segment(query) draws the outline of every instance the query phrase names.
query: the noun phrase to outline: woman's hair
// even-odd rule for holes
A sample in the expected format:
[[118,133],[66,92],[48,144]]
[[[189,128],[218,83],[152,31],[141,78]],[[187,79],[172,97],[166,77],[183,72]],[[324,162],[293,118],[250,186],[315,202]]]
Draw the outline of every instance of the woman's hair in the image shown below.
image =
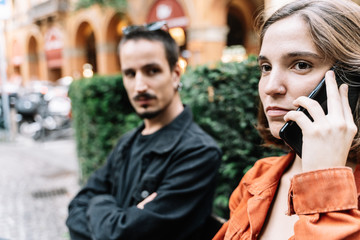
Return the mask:
[[[320,54],[324,57],[325,61],[330,61],[335,63],[335,68],[344,74],[360,75],[360,6],[349,0],[304,0],[300,1],[295,1],[288,4],[279,9],[268,18],[264,19],[265,14],[257,17],[257,25],[260,36],[260,47],[262,45],[265,33],[272,24],[287,17],[295,15],[301,17],[309,26],[311,36]],[[286,149],[287,147],[281,139],[277,139],[271,135],[266,117],[261,102],[260,104],[257,129],[267,145],[275,145]],[[360,133],[358,131],[354,139],[349,155],[349,160],[354,161],[360,158]],[[355,123],[360,130],[360,115],[359,111],[360,105],[359,95],[358,94],[354,116]],[[352,86],[360,87],[360,77],[351,80],[344,78],[340,79]]]

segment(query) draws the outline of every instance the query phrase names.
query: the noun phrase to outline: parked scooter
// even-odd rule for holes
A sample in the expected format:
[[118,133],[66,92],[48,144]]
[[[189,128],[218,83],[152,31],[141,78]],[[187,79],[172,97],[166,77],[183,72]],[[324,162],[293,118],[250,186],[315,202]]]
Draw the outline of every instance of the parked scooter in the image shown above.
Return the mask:
[[37,115],[35,120],[41,124],[40,134],[40,138],[56,138],[61,137],[68,134],[69,131],[71,131],[71,101],[64,92],[58,93],[54,87],[53,91],[50,91],[44,95],[43,100],[44,98],[43,104],[40,108],[39,115]]
[[17,101],[15,107],[18,113],[17,117],[19,133],[24,136],[33,138],[34,140],[38,140],[46,138],[57,138],[67,134],[68,131],[71,130],[71,103],[64,90],[59,92],[59,88],[53,87],[44,92],[31,92],[20,97]]
[[15,104],[15,108],[17,111],[17,116],[16,120],[18,124],[18,130],[20,134],[27,137],[31,137],[37,140],[40,136],[41,125],[39,121],[36,121],[40,118],[36,116],[40,115],[40,105],[44,105],[43,101],[43,94],[39,92],[31,92],[23,95],[18,98]]

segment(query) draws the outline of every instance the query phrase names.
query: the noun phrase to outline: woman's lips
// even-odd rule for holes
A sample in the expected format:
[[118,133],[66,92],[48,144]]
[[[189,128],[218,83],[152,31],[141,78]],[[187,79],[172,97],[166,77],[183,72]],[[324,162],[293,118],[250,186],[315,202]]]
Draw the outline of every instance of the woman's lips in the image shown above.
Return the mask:
[[269,117],[284,117],[284,115],[285,115],[291,110],[279,107],[267,107],[266,110],[266,115]]

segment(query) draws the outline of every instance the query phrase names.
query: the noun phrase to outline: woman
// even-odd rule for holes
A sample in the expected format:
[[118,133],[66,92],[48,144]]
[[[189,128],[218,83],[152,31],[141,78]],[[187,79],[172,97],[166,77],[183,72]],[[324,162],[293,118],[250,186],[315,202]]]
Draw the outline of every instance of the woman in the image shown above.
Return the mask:
[[[303,135],[302,158],[291,151],[286,156],[266,158],[258,161],[244,177],[230,198],[230,219],[222,227],[213,239],[328,239],[360,239],[360,213],[359,208],[360,176],[360,165],[356,164],[360,157],[360,145],[359,94],[357,89],[354,112],[350,110],[347,91],[348,85],[344,84],[338,89],[333,71],[328,71],[333,67],[344,74],[350,73],[360,75],[360,7],[351,1],[343,0],[302,0],[288,4],[260,24],[260,45],[259,63],[262,73],[259,85],[259,92],[261,103],[258,128],[267,143],[287,148],[278,133],[286,121],[295,121],[302,130]],[[328,115],[324,113],[319,103],[307,97],[325,75],[326,81]],[[341,80],[353,86],[360,86],[360,78],[347,79],[343,76]],[[300,106],[306,108],[314,121],[310,120],[302,111],[294,111]]]

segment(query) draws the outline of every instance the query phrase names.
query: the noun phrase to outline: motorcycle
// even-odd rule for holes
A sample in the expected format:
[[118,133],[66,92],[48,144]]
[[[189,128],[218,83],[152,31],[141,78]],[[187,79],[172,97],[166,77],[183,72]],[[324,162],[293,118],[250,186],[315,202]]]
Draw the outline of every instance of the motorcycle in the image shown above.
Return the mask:
[[66,135],[69,130],[71,130],[71,102],[66,93],[63,91],[59,94],[59,88],[54,87],[54,88],[49,89],[45,92],[31,92],[19,97],[15,105],[17,112],[18,131],[21,135],[38,140],[51,137],[56,138]]
[[18,130],[21,135],[28,137],[38,138],[39,134],[39,130],[41,129],[40,123],[36,120],[39,113],[40,106],[43,98],[42,94],[37,92],[31,92],[19,97],[15,104],[15,108],[17,112],[16,119],[18,126]]

